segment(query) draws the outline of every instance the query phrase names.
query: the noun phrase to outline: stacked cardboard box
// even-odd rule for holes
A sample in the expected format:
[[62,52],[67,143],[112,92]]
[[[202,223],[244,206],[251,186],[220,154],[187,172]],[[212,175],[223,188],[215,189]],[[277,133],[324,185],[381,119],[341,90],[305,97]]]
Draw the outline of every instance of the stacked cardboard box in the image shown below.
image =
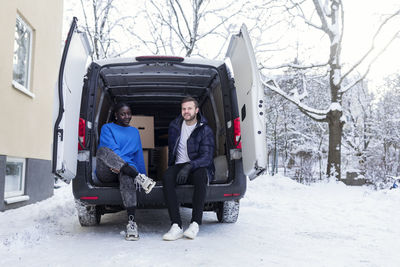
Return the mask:
[[154,117],[150,116],[132,116],[132,118],[130,122],[130,125],[138,129],[141,139],[143,149],[153,149],[154,147]]
[[139,131],[140,136],[142,144],[144,160],[145,162],[146,173],[148,174],[149,156],[149,149],[153,149],[154,147],[154,117],[150,116],[132,116],[132,118],[130,122],[130,125],[138,129]]

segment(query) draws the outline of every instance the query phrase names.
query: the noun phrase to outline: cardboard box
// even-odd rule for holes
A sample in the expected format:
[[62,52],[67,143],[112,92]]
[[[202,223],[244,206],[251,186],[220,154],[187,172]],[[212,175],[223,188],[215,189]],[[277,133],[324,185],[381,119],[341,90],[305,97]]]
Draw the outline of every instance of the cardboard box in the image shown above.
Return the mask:
[[165,147],[157,147],[157,149],[159,156],[157,164],[157,175],[158,179],[162,179],[164,173],[168,167],[168,146],[163,146]]
[[154,117],[150,116],[132,116],[132,118],[130,122],[130,125],[138,129],[139,131],[142,144],[142,148],[147,149],[155,148],[154,147]]
[[149,151],[144,149],[143,151],[143,155],[145,164],[146,174],[148,175],[149,158]]

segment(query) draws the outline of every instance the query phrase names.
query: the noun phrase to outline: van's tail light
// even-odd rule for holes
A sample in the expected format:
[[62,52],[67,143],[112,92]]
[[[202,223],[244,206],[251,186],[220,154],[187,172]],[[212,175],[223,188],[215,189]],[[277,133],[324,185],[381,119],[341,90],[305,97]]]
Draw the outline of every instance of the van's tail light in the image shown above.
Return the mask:
[[234,142],[235,148],[241,149],[241,138],[240,121],[240,117],[234,119]]
[[96,196],[84,196],[79,198],[82,200],[96,200],[99,198]]
[[224,197],[236,196],[240,196],[240,194],[238,193],[232,193],[230,194],[224,194]]
[[80,118],[79,121],[78,141],[78,150],[82,150],[85,149],[85,131],[86,123],[84,119]]

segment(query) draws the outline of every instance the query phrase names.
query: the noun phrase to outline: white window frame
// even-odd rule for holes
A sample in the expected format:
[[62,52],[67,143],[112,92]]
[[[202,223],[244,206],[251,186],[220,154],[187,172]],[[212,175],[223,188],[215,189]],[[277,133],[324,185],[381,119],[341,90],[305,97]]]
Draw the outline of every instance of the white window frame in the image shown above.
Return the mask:
[[21,184],[21,190],[15,191],[6,192],[4,186],[4,197],[5,199],[10,198],[21,196],[23,196],[25,192],[25,175],[26,165],[26,161],[24,158],[8,157],[7,155],[6,161],[6,165],[10,162],[15,162],[20,163],[21,161],[23,168],[22,166]]
[[14,88],[24,93],[33,98],[35,97],[35,96],[30,89],[31,77],[32,54],[33,37],[33,30],[31,26],[18,14],[16,16],[16,24],[18,20],[19,21],[29,30],[30,34],[29,45],[28,60],[27,65],[28,63],[27,74],[27,85],[26,87],[13,79],[12,80],[12,84]]

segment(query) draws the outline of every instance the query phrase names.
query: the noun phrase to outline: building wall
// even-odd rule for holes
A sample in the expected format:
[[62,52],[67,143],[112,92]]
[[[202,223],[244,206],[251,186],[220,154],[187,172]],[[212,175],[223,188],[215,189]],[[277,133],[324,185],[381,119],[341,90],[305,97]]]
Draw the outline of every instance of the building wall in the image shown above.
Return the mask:
[[[29,200],[8,204],[4,203],[4,194],[0,194],[0,211],[16,208],[39,201],[43,200],[52,196],[53,195],[54,181],[53,175],[51,175],[51,166],[50,161],[46,160],[34,159],[29,159],[29,157],[26,161],[25,191],[25,195],[29,196]],[[0,177],[5,177],[6,156],[0,156]],[[0,192],[4,192],[5,182],[4,178],[0,180]]]
[[[0,21],[0,30],[2,34],[0,45],[0,127],[0,154],[18,157],[51,160],[51,154],[54,89],[57,81],[58,69],[60,60],[62,39],[61,38],[63,10],[63,0],[6,0],[2,2]],[[15,26],[17,13],[33,28],[32,58],[30,87],[34,98],[12,87],[12,77],[14,38]]]
[[[63,0],[2,0],[0,12],[0,31],[2,35],[0,45],[0,211],[18,207],[48,198],[53,194],[54,179],[51,173],[52,140],[53,136],[53,117],[54,95],[61,55],[62,40]],[[30,90],[34,96],[29,95],[16,89],[12,84],[13,78],[13,58],[15,29],[17,14],[33,29],[31,68],[30,75]],[[29,196],[29,200],[19,202],[7,205],[4,200],[4,194],[7,156],[26,159],[25,164],[25,186],[24,195]]]
[[5,208],[4,197],[4,193],[1,194],[1,192],[4,192],[5,184],[5,180],[4,178],[6,174],[6,156],[4,156],[0,155],[0,211],[3,211],[6,207]]

